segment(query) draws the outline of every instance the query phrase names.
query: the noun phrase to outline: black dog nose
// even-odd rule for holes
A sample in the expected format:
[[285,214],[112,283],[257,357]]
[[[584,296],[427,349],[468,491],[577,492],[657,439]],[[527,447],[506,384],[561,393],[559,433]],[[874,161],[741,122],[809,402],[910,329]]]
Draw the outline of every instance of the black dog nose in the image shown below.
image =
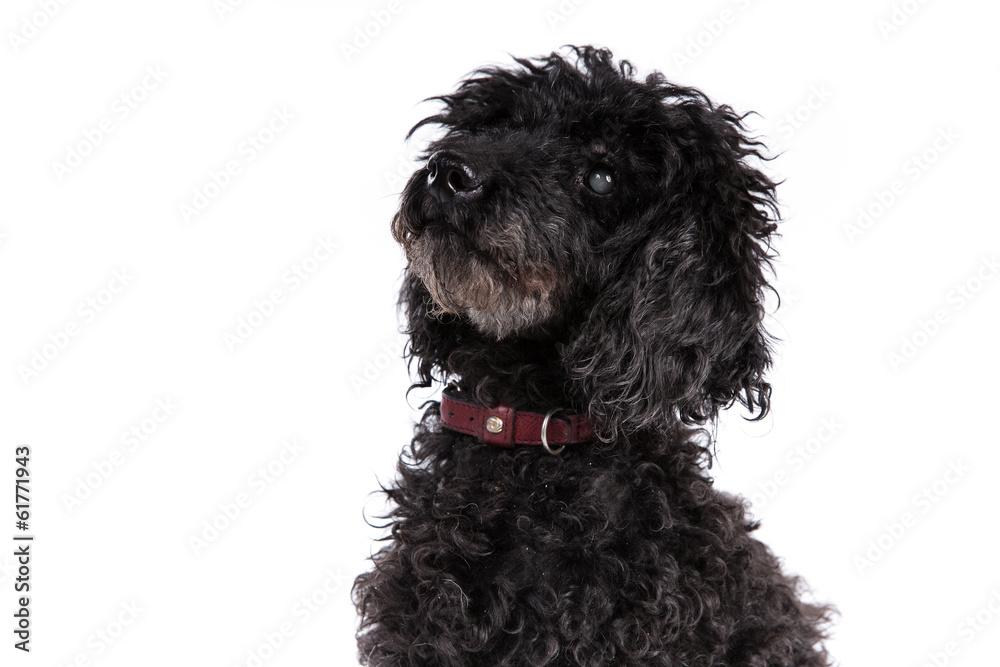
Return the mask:
[[473,169],[456,155],[443,151],[438,151],[429,158],[426,165],[428,170],[427,181],[428,193],[439,202],[444,203],[451,201],[458,195],[467,195],[477,190],[480,185],[480,179]]

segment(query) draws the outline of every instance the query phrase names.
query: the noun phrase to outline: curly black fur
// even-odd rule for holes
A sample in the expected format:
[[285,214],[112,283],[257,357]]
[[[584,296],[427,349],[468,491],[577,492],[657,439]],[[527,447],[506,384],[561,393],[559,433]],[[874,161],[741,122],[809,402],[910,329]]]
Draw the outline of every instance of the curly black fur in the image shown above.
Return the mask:
[[[447,132],[427,148],[432,164],[413,174],[391,228],[410,260],[400,299],[408,317],[409,352],[421,388],[439,381],[458,381],[465,396],[488,405],[500,402],[539,413],[558,406],[586,413],[595,424],[601,440],[551,456],[535,446],[502,451],[441,427],[431,402],[399,467],[399,479],[385,491],[392,503],[388,544],[373,557],[374,569],[356,579],[354,596],[361,615],[359,646],[362,663],[374,666],[817,666],[830,664],[821,644],[832,610],[799,601],[800,582],[781,573],[776,557],[753,536],[744,501],[715,490],[706,472],[710,459],[704,425],[737,400],[759,418],[768,412],[770,349],[762,323],[771,238],[776,226],[775,184],[755,166],[763,147],[744,133],[743,116],[655,73],[640,81],[628,61],[616,63],[608,50],[574,46],[561,54],[479,70],[440,100],[445,108],[417,125],[440,124]],[[600,194],[587,185],[594,169],[613,177],[614,191]],[[441,181],[438,163],[450,165],[447,197],[430,191],[429,174]]]

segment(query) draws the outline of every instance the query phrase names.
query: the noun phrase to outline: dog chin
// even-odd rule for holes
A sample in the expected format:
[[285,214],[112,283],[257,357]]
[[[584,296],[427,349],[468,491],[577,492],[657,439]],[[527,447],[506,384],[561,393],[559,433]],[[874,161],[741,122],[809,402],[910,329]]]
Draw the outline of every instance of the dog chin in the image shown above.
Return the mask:
[[[434,252],[426,236],[416,237],[407,249],[410,270],[418,276],[427,288],[434,302],[433,315],[452,314],[466,317],[480,333],[498,340],[536,329],[546,324],[557,311],[551,285],[541,285],[539,281],[520,280],[523,289],[512,288],[506,284],[511,280],[499,268],[484,258],[465,253],[460,253],[443,257],[445,253]],[[535,288],[524,291],[528,284]]]
[[487,311],[474,308],[466,309],[465,314],[475,327],[483,334],[499,340],[512,336],[535,330],[548,321],[554,313],[550,298],[538,298],[520,299],[513,307],[501,308]]

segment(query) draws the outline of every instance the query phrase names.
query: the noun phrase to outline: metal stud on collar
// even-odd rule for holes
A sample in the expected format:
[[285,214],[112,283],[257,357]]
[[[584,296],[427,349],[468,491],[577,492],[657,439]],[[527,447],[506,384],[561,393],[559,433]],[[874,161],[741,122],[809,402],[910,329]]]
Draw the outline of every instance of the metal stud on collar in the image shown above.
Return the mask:
[[543,419],[541,427],[541,443],[544,449],[550,454],[557,454],[566,448],[564,444],[557,449],[553,449],[549,444],[547,440],[547,427],[552,416],[557,412],[561,411],[561,408],[555,408],[548,411]]
[[487,431],[494,434],[498,434],[502,432],[504,425],[503,420],[496,416],[490,416],[485,422],[485,426]]

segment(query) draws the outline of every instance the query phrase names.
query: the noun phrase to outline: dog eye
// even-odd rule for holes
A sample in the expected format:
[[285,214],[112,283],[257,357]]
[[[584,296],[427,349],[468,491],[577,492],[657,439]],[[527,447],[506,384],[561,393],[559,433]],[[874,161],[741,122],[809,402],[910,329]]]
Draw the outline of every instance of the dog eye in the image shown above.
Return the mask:
[[614,180],[610,170],[605,167],[598,167],[590,171],[587,177],[587,184],[595,193],[604,195],[613,192],[615,185]]

